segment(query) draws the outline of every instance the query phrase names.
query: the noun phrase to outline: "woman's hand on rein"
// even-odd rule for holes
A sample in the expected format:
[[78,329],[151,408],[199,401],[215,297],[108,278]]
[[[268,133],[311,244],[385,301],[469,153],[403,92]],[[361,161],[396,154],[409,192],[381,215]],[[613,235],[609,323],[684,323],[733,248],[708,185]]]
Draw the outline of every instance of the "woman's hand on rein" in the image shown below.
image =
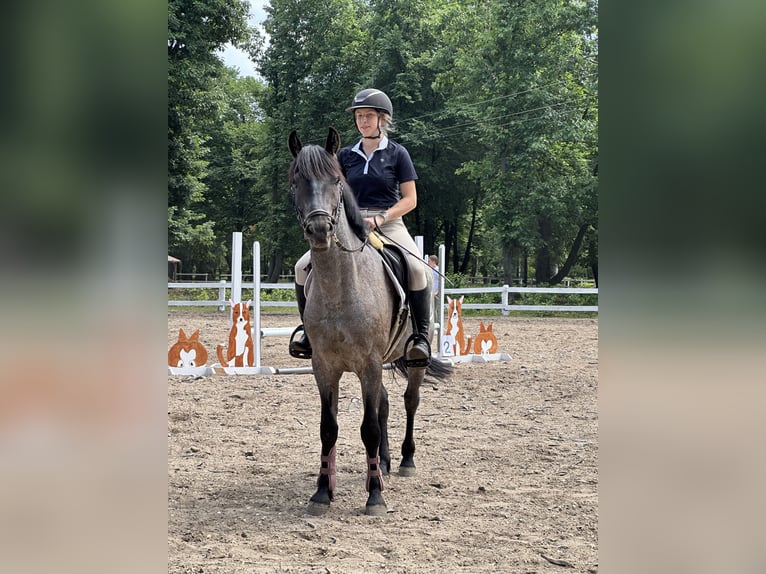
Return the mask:
[[364,218],[364,220],[368,225],[371,229],[374,229],[381,225],[384,221],[384,219],[377,215],[372,217]]
[[375,229],[384,223],[387,219],[387,212],[383,212],[378,214],[377,214],[372,217],[364,218],[364,221],[368,224],[371,229]]

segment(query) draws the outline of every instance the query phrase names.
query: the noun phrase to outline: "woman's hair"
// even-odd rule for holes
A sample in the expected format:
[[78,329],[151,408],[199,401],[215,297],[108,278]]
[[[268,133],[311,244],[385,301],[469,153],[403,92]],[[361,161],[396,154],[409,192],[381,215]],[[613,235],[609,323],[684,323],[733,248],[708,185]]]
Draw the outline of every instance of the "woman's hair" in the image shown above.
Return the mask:
[[381,119],[385,120],[385,125],[383,125],[383,122],[380,122],[380,129],[383,135],[386,136],[390,133],[396,131],[396,127],[392,118],[388,113],[380,110],[378,110],[379,116]]

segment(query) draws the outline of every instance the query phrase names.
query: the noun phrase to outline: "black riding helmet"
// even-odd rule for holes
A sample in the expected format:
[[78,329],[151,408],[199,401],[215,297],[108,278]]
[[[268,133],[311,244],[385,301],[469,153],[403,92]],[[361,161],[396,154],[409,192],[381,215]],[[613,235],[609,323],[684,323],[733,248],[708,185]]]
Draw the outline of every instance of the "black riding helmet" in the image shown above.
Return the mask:
[[393,108],[390,98],[383,92],[373,88],[368,88],[357,93],[351,104],[346,110],[347,112],[360,108],[371,108],[388,113],[389,116],[393,117]]

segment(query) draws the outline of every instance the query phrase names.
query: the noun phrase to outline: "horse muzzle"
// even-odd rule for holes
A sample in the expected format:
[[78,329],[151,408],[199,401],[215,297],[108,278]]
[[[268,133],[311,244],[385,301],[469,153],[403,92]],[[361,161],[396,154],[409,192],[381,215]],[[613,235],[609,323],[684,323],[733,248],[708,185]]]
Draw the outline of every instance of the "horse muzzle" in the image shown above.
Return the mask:
[[330,215],[326,213],[315,213],[306,218],[304,229],[304,234],[306,238],[310,243],[313,248],[324,249],[328,248],[335,228],[334,223]]

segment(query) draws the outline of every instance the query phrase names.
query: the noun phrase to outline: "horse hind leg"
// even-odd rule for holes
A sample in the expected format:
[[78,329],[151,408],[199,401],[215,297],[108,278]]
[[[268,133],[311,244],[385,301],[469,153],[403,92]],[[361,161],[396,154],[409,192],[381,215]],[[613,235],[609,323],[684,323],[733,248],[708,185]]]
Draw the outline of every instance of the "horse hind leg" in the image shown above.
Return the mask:
[[384,476],[388,476],[390,473],[391,464],[389,448],[388,434],[387,425],[389,413],[389,403],[387,390],[382,385],[378,413],[378,419],[380,430],[380,444],[379,448],[380,466],[380,470]]
[[407,388],[404,394],[404,400],[406,412],[406,426],[405,437],[402,444],[402,460],[400,464],[399,471],[399,476],[414,476],[416,473],[416,466],[414,460],[415,449],[414,434],[414,425],[415,415],[419,405],[420,399],[420,389],[425,373],[425,369],[414,369],[410,368],[408,375],[408,383]]

